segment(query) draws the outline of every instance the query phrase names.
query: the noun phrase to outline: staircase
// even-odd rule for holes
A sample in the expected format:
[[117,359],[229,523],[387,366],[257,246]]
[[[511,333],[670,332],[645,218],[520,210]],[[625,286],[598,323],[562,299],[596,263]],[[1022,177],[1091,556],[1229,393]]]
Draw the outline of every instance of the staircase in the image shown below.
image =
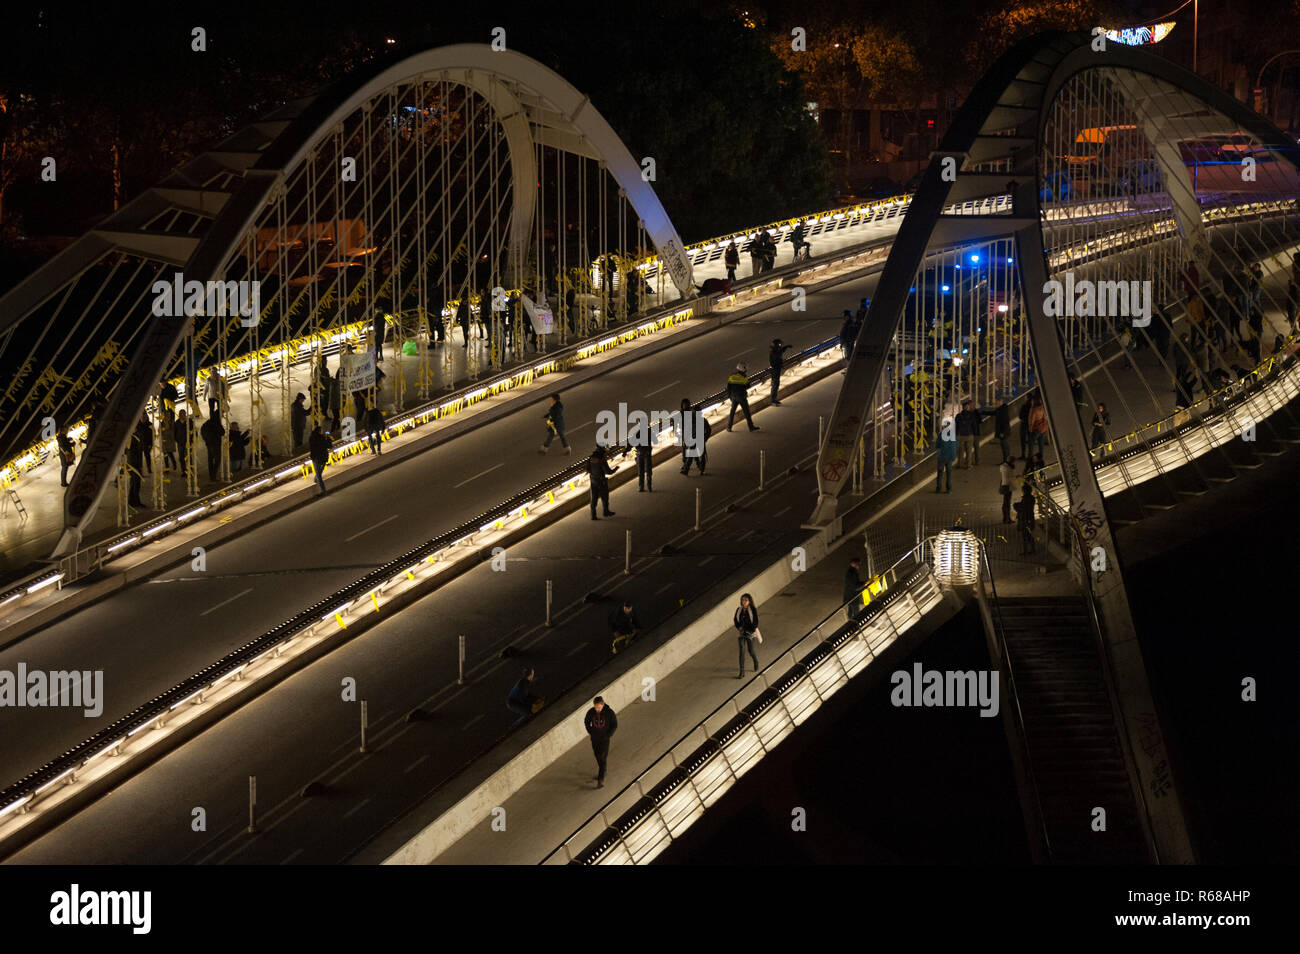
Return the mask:
[[[999,599],[998,605],[1027,737],[1028,756],[1050,843],[1051,861],[1057,864],[1152,864],[1120,742],[1085,599],[1073,596]],[[1106,832],[1093,831],[1093,807],[1106,809]]]

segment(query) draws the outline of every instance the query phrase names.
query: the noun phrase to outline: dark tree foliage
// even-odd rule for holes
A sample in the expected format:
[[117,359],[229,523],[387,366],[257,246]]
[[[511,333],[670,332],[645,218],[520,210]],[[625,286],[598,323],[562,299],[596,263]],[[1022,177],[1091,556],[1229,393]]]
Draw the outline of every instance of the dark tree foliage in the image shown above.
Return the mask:
[[[820,130],[804,110],[800,81],[768,51],[766,38],[723,9],[709,16],[678,0],[616,13],[604,6],[551,4],[514,8],[419,5],[378,0],[372,3],[227,1],[218,3],[63,4],[6,13],[7,29],[0,34],[0,95],[25,107],[10,118],[38,116],[39,129],[22,129],[4,209],[11,224],[20,222],[28,235],[80,233],[193,156],[282,103],[312,93],[374,57],[398,57],[450,42],[489,42],[493,26],[505,27],[509,46],[546,63],[585,92],[638,157],[653,156],[657,167],[656,191],[686,241],[819,207],[828,198],[828,164]],[[36,153],[46,150],[58,160],[58,185],[39,182]],[[191,50],[191,30],[206,30],[207,51]]]

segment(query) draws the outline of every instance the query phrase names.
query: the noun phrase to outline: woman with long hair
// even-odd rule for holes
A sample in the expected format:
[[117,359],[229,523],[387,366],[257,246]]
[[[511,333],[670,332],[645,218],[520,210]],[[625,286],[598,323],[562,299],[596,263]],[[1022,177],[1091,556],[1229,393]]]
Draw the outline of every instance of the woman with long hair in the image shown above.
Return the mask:
[[753,647],[758,632],[758,613],[750,594],[746,593],[741,598],[740,604],[734,615],[734,624],[738,632],[739,658],[739,673],[737,678],[743,678],[746,650],[753,663],[755,674],[758,670],[758,662]]

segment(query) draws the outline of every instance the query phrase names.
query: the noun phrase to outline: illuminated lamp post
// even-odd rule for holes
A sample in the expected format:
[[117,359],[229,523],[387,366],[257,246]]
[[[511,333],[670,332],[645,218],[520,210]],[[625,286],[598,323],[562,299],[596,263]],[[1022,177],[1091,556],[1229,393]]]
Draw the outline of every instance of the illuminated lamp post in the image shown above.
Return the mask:
[[979,580],[980,542],[973,532],[959,527],[942,531],[931,539],[931,550],[935,576],[942,584],[950,586],[972,585]]

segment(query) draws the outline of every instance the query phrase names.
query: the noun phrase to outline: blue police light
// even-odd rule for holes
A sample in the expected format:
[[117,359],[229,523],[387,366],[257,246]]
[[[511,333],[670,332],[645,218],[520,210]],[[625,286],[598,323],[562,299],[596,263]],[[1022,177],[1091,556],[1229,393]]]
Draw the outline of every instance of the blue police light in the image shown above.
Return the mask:
[[915,293],[916,291],[915,285],[909,289],[909,293]]
[[980,256],[977,254],[970,254],[970,261],[973,263],[978,263],[980,260]]
[[968,349],[967,348],[963,348],[961,352],[962,354],[966,354],[968,353]]
[[1014,263],[1015,259],[1012,257],[1008,257],[1007,261],[1009,262],[1007,263]]
[[941,286],[941,290],[946,293],[950,291],[950,287],[948,284],[944,284]]

